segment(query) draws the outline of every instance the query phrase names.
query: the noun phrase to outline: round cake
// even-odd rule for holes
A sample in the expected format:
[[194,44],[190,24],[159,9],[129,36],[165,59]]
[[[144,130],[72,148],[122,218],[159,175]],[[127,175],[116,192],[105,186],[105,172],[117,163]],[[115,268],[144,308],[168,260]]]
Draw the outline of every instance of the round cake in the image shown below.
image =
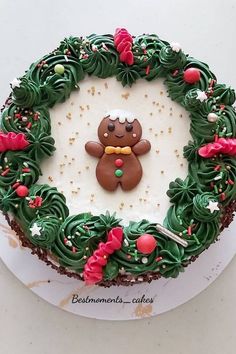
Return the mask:
[[118,28],[114,35],[108,34],[65,38],[56,49],[33,63],[25,73],[11,82],[11,92],[2,109],[0,140],[0,207],[12,229],[17,233],[23,246],[30,248],[32,253],[60,273],[84,281],[86,285],[110,286],[115,285],[127,285],[155,280],[161,277],[175,278],[206,249],[217,240],[222,230],[231,223],[236,206],[236,189],[235,185],[236,167],[236,130],[235,93],[233,89],[217,82],[216,76],[210,71],[208,65],[184,53],[179,43],[167,43],[154,34],[131,35],[126,29]]

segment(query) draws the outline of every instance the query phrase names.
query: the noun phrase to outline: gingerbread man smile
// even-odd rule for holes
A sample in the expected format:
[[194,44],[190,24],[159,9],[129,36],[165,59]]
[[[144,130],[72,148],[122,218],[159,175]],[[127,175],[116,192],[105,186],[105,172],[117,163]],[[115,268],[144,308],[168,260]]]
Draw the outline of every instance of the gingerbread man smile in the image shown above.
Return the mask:
[[146,153],[150,150],[151,146],[149,141],[144,139],[140,140],[142,135],[142,129],[139,122],[132,113],[119,110],[113,110],[105,115],[98,128],[98,135],[100,142],[87,142],[85,146],[86,151],[91,155],[100,159],[97,165],[96,172],[96,176],[99,183],[103,188],[110,191],[114,191],[118,186],[120,184],[123,190],[131,190],[139,183],[142,177],[142,167],[136,155],[141,155]]

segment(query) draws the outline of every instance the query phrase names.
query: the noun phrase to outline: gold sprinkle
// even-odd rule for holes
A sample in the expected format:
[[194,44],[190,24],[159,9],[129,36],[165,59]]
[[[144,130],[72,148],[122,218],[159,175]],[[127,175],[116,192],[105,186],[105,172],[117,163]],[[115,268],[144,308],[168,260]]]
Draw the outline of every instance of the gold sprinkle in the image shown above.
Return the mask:
[[159,106],[159,102],[158,103],[157,101],[156,106]]
[[58,124],[60,126],[63,124],[59,121]]
[[124,204],[122,201],[120,204],[123,208]]
[[71,104],[72,107],[74,104],[74,102],[69,103]]
[[81,174],[81,171],[78,171],[78,174]]
[[157,103],[154,101],[151,103],[154,105]]
[[143,96],[146,98],[149,96],[146,94]]
[[156,153],[159,154],[160,150],[156,150]]
[[154,114],[151,112],[148,114],[151,116]]
[[134,206],[131,204],[128,206],[131,208]]
[[162,91],[160,91],[160,95],[163,95],[164,92]]
[[105,81],[104,85],[107,90],[108,88],[108,83],[106,82]]
[[182,167],[185,165],[182,163],[179,165]]
[[163,110],[159,109],[158,112],[161,112]]
[[80,105],[79,107],[81,111],[85,111],[84,110],[83,106]]
[[142,201],[142,198],[139,198],[139,201]]
[[181,118],[184,116],[181,114],[178,116]]
[[150,133],[152,130],[152,128],[149,128]]
[[172,133],[172,127],[169,127],[168,129],[168,133]]
[[86,170],[90,169],[89,168],[89,166],[86,166]]
[[63,173],[63,171],[60,171],[61,176]]
[[74,133],[77,135],[79,135],[79,132]]
[[172,111],[171,113],[170,111],[169,116],[173,116]]
[[165,106],[164,105],[161,106],[164,110]]
[[158,135],[158,133],[155,133],[155,137],[159,136]]
[[162,134],[165,132],[162,130],[159,132]]
[[158,202],[157,207],[160,207],[160,203],[159,204]]
[[178,154],[176,156],[178,159],[180,155]]
[[64,158],[67,158],[69,156],[65,155],[64,154]]
[[53,180],[52,176],[50,176],[49,175],[48,180],[52,182]]
[[102,92],[98,91],[98,95],[101,95],[101,93]]
[[90,126],[90,122],[87,122],[87,125]]
[[91,109],[90,108],[90,106],[88,105],[86,105],[87,110]]
[[128,93],[121,94],[121,97],[127,100],[129,98],[130,94],[131,93],[126,92]]
[[164,172],[165,171],[161,170],[161,174],[164,174]]
[[70,181],[70,184],[73,184],[73,181]]

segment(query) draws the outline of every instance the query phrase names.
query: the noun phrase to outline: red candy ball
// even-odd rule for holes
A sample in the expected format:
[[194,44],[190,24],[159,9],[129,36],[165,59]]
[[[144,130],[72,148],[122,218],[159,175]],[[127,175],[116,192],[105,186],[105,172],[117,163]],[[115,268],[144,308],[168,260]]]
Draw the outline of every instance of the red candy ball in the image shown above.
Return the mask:
[[142,234],[137,240],[136,244],[138,251],[144,254],[149,254],[153,252],[157,245],[157,242],[153,235],[147,234]]
[[123,166],[124,163],[122,159],[116,159],[115,162],[115,166],[119,167]]
[[17,187],[16,190],[15,189],[17,195],[22,198],[26,197],[29,193],[29,189],[25,186],[23,185],[21,185]]
[[185,82],[191,84],[193,84],[199,81],[200,79],[201,74],[199,70],[196,68],[190,68],[184,71],[184,75],[183,77]]

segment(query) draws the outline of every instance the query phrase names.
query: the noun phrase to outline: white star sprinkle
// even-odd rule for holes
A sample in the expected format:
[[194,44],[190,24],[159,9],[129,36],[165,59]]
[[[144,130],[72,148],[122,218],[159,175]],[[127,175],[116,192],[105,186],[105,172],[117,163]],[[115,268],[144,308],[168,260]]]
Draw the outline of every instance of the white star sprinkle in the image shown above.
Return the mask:
[[34,223],[32,227],[30,229],[32,236],[41,236],[42,227],[37,225],[37,223]]
[[177,52],[177,53],[182,49],[179,43],[175,42],[174,42],[170,43],[170,44],[172,51]]
[[18,87],[19,89],[21,82],[19,79],[15,78],[11,81],[11,83],[10,84],[13,90],[15,87]]
[[218,211],[219,210],[218,203],[218,202],[209,201],[209,203],[207,207],[205,208],[209,209],[212,214],[214,211]]
[[206,101],[208,97],[207,96],[205,92],[203,91],[198,90],[196,99],[200,101],[201,102],[205,101],[205,99]]

